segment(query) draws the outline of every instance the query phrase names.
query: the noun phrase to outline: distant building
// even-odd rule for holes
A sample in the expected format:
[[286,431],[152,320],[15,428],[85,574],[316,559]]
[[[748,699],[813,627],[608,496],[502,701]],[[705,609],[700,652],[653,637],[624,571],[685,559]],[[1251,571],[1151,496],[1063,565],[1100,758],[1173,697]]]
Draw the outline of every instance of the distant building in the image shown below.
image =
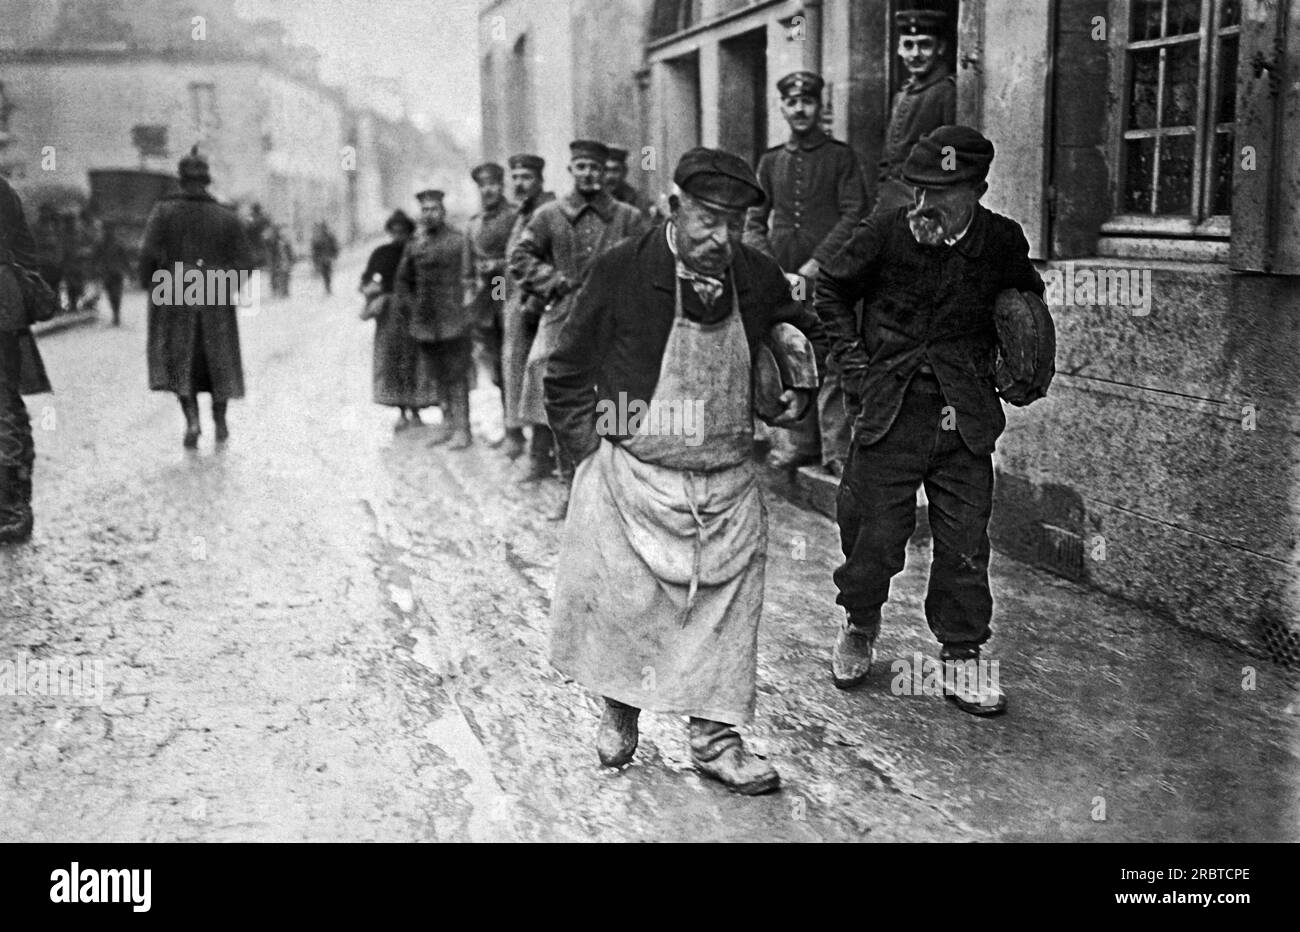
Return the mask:
[[350,105],[342,90],[326,86],[317,78],[315,53],[286,45],[282,28],[275,22],[248,23],[235,17],[229,0],[185,4],[167,0],[9,0],[0,62],[0,169],[21,191],[53,186],[86,188],[88,170],[107,168],[173,169],[178,158],[196,143],[211,162],[216,196],[243,204],[258,202],[300,242],[307,240],[316,221],[325,220],[345,237],[378,231],[392,207],[408,205],[417,180],[429,174],[435,159],[426,139],[411,124]]
[[1281,661],[1300,662],[1300,157],[1300,4],[1255,0],[485,0],[479,8],[485,154],[535,149],[563,169],[569,137],[594,136],[650,154],[654,168],[628,177],[650,196],[668,193],[675,159],[693,144],[720,146],[750,158],[786,137],[772,88],[777,77],[803,66],[826,77],[829,127],[856,150],[874,187],[892,96],[903,83],[894,50],[893,13],[923,5],[951,13],[950,58],[958,78],[959,120],[981,129],[998,148],[985,205],[1021,221],[1043,276],[1055,284],[1059,374],[1048,398],[1023,412],[1008,408],[1008,428],[999,444],[994,540],[999,549],[1164,613],[1173,620]]

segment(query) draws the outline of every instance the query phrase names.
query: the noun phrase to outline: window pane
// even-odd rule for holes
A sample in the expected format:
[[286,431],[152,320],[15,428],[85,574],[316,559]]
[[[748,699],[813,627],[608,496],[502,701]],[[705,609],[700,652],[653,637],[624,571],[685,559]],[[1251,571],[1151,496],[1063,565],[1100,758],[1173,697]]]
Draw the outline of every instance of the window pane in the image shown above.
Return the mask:
[[1200,26],[1201,0],[1170,0],[1168,10],[1166,36],[1171,36],[1198,33]]
[[1235,155],[1235,135],[1231,132],[1216,134],[1214,138],[1214,149],[1209,174],[1209,180],[1211,185],[1209,213],[1213,215],[1230,215],[1233,171]]
[[1150,49],[1131,53],[1130,104],[1128,128],[1133,129],[1152,128],[1157,126],[1157,96],[1160,49]]
[[1238,62],[1238,37],[1234,35],[1223,38],[1220,43],[1219,84],[1216,96],[1217,101],[1215,123],[1235,122],[1235,108],[1236,78]]
[[1125,209],[1130,212],[1139,213],[1150,213],[1152,205],[1151,189],[1153,180],[1155,139],[1127,140],[1124,145],[1126,172],[1124,196]]
[[1196,115],[1200,41],[1182,43],[1166,49],[1164,104],[1161,125],[1165,127],[1194,125]]
[[1132,14],[1129,41],[1140,41],[1160,37],[1160,31],[1162,0],[1135,0],[1132,4]]
[[1157,214],[1186,214],[1192,211],[1192,196],[1193,168],[1195,156],[1195,137],[1191,135],[1163,137],[1161,144],[1159,190],[1157,197]]
[[1236,25],[1240,25],[1241,19],[1241,8],[1239,0],[1221,0],[1221,9],[1219,22],[1220,26],[1226,27]]

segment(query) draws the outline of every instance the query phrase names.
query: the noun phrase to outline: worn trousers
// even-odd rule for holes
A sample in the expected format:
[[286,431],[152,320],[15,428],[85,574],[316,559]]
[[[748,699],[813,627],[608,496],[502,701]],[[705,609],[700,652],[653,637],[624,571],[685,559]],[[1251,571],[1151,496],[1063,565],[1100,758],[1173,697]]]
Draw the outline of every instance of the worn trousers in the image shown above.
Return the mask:
[[993,471],[991,454],[974,455],[965,445],[935,381],[917,376],[909,388],[898,416],[883,439],[869,445],[853,442],[837,496],[837,516],[845,562],[834,572],[839,604],[847,610],[851,621],[871,630],[879,627],[881,607],[888,598],[891,578],[904,568],[907,542],[914,530],[917,487],[925,484],[934,548],[924,614],[935,637],[944,645],[975,646],[989,639],[992,602],[988,573],[990,548],[987,530],[992,507]]
[[0,331],[0,468],[17,468],[27,471],[31,469],[34,459],[34,447],[30,421],[20,389],[20,354],[17,332]]

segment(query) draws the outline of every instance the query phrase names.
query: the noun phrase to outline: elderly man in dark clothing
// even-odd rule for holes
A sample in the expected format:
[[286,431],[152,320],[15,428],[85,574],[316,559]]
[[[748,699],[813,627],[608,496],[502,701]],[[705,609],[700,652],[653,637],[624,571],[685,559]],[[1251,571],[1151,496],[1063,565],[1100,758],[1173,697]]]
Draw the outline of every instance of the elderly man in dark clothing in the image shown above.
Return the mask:
[[947,48],[945,34],[947,15],[940,10],[900,10],[895,16],[898,39],[897,53],[909,74],[908,80],[894,97],[882,160],[879,165],[878,193],[874,211],[887,211],[912,204],[912,190],[901,177],[903,165],[915,144],[924,136],[940,126],[952,124],[956,121],[956,80],[943,57]]
[[[481,211],[470,219],[465,232],[465,247],[462,269],[465,300],[472,322],[475,354],[497,388],[501,390],[503,422],[506,414],[502,366],[503,314],[507,285],[507,248],[517,213],[504,196],[504,169],[497,163],[488,162],[475,167],[470,174],[479,188]],[[521,428],[507,426],[504,439],[508,454],[512,459],[523,453],[524,439]]]
[[6,180],[0,177],[0,267],[0,294],[0,544],[18,543],[29,539],[33,528],[32,497],[32,474],[35,452],[30,422],[22,395],[47,392],[51,390],[38,349],[29,328],[31,320],[19,286],[19,266],[37,274],[39,258],[33,235],[26,222],[20,198]]
[[[980,132],[964,126],[944,126],[919,141],[903,167],[903,179],[914,188],[915,206],[872,215],[857,228],[847,246],[822,272],[816,294],[816,310],[835,338],[834,351],[856,419],[852,447],[838,495],[837,515],[845,561],[834,576],[847,617],[832,654],[832,678],[841,689],[861,684],[869,670],[891,578],[904,567],[906,543],[914,527],[916,490],[923,482],[927,493],[934,554],[924,613],[940,645],[943,663],[979,661],[981,646],[989,638],[992,603],[988,574],[989,544],[987,529],[992,506],[994,445],[1006,423],[994,381],[997,339],[993,309],[996,296],[1006,288],[1042,296],[1045,287],[1028,257],[1028,245],[1020,225],[979,205],[995,148]],[[1007,703],[995,681],[945,678],[944,692],[965,711],[996,715]],[[853,311],[857,301],[866,300],[860,327]]]
[[[229,434],[226,418],[228,400],[242,398],[245,390],[236,309],[243,285],[247,283],[254,259],[236,211],[218,202],[206,191],[211,181],[207,160],[195,148],[179,161],[180,194],[158,201],[149,217],[143,237],[139,270],[141,285],[150,293],[147,348],[150,389],[177,394],[186,422],[183,446],[196,448],[201,431],[197,394],[210,393],[217,443],[225,443]],[[196,301],[187,281],[193,277],[203,280]],[[175,280],[182,273],[186,283]]]
[[[800,70],[777,81],[782,111],[792,131],[787,142],[764,153],[757,166],[757,177],[767,196],[764,204],[749,211],[745,241],[775,258],[790,279],[793,288],[810,303],[820,268],[831,260],[848,239],[865,206],[865,188],[857,157],[845,143],[829,138],[820,126],[824,80],[815,73]],[[838,373],[832,365],[826,374],[816,410],[790,432],[793,450],[775,454],[774,465],[794,465],[819,461],[838,477],[849,445],[849,425]]]
[[[558,566],[553,612],[552,663],[606,700],[597,740],[598,757],[607,767],[628,764],[636,750],[640,709],[687,715],[693,764],[701,773],[744,795],[768,792],[780,786],[772,765],[746,750],[736,727],[751,719],[755,705],[757,628],[762,612],[766,539],[765,511],[752,457],[753,411],[750,395],[754,357],[774,324],[791,323],[818,344],[824,343],[818,320],[802,303],[794,301],[777,263],[741,243],[745,209],[765,196],[746,162],[730,153],[697,147],[683,155],[674,176],[673,214],[667,223],[617,246],[595,262],[550,360],[545,382],[547,413],[561,445],[579,465]],[[811,403],[812,388],[783,391],[776,423],[790,423]]]
[[429,345],[427,350],[432,356],[445,418],[443,428],[432,441],[433,445],[447,443],[449,449],[460,450],[472,445],[469,396],[473,366],[472,355],[471,320],[463,299],[461,274],[465,247],[464,236],[445,222],[444,191],[426,188],[415,195],[421,206],[421,229],[407,243],[396,274],[395,298],[405,304],[410,320],[409,333],[417,340]]

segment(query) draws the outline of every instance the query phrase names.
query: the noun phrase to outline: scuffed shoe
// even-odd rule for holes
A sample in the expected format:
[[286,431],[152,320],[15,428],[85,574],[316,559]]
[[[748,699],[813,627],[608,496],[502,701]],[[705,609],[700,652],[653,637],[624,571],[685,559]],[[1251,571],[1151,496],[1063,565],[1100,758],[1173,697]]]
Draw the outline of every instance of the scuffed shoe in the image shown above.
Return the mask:
[[746,750],[739,734],[728,724],[704,719],[690,718],[690,743],[693,766],[702,774],[721,783],[730,790],[742,795],[759,795],[777,790],[780,785],[779,773],[765,759]]
[[607,699],[597,738],[597,751],[601,764],[606,767],[621,767],[632,760],[638,745],[639,738],[638,725],[639,709]]
[[976,716],[995,716],[1004,713],[1007,708],[1007,698],[1000,686],[996,662],[981,660],[979,651],[959,650],[951,651],[946,648],[941,652],[943,693],[945,697],[963,711]]
[[845,621],[841,629],[832,651],[831,666],[834,685],[841,689],[852,689],[866,680],[874,659],[874,651],[875,633]]
[[507,430],[503,445],[503,451],[506,457],[511,460],[516,460],[523,456],[526,451],[526,443],[522,431],[512,430]]

